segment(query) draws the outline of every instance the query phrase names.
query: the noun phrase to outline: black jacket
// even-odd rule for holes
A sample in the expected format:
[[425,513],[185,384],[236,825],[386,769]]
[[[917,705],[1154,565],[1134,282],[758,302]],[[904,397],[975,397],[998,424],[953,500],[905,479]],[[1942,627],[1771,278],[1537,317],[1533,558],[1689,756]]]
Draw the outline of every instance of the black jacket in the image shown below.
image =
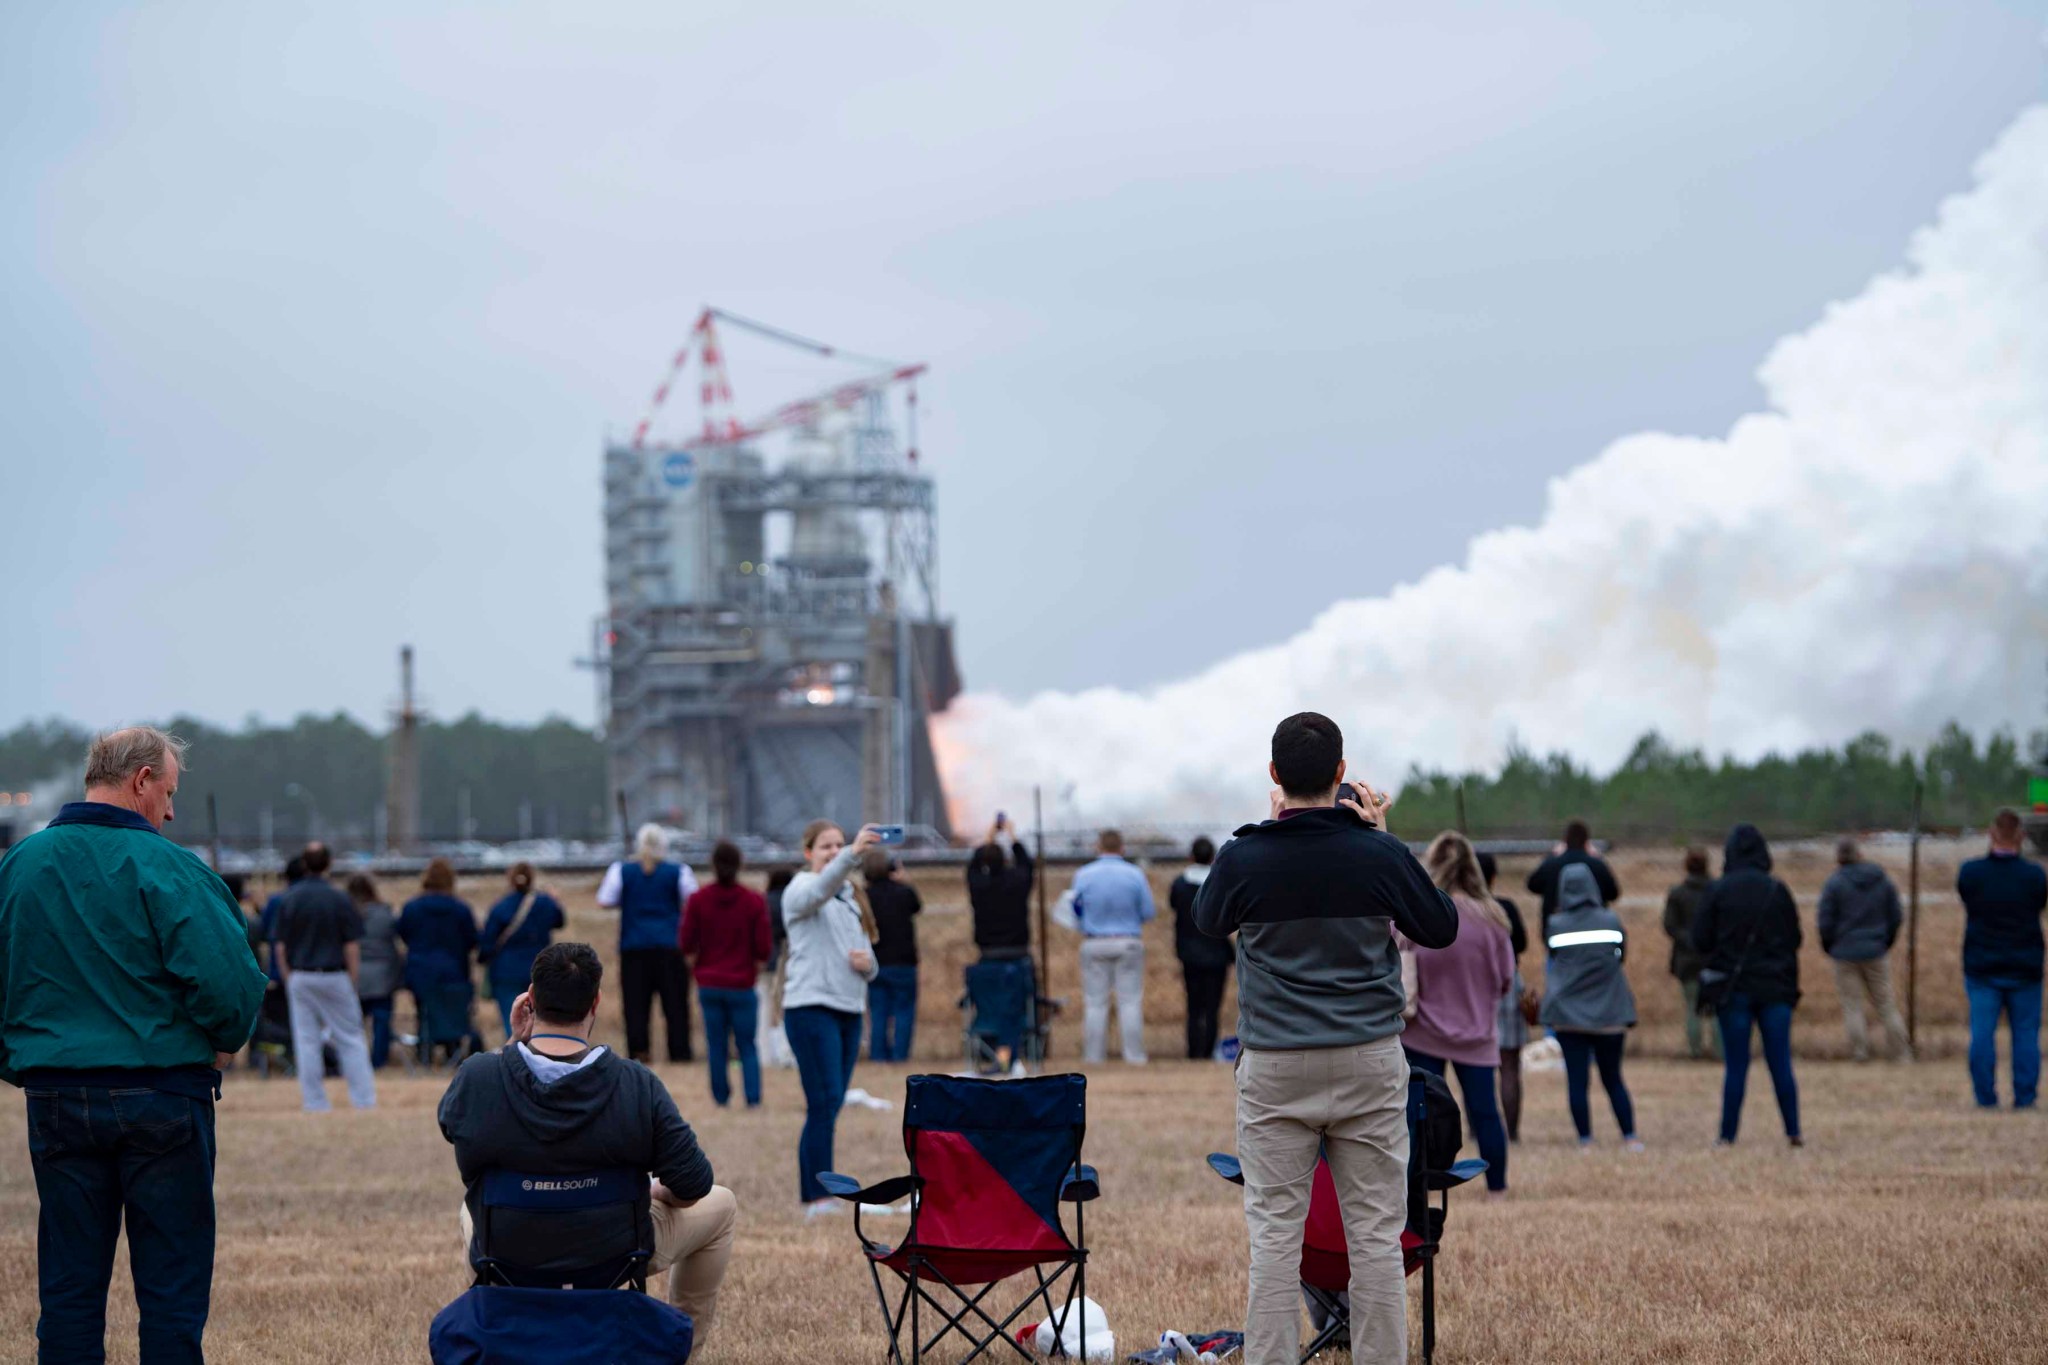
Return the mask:
[[2039,982],[2043,978],[2044,944],[2042,915],[2048,904],[2048,880],[2041,865],[2016,854],[1995,854],[1963,863],[1956,883],[1966,916],[1962,965],[1965,976]]
[[1029,911],[1034,879],[1034,862],[1022,842],[1012,845],[1012,861],[990,873],[971,863],[967,872],[975,945],[981,950],[1030,948]]
[[1235,949],[1228,941],[1204,935],[1194,921],[1194,904],[1208,872],[1207,866],[1195,865],[1186,870],[1170,884],[1168,899],[1174,914],[1176,955],[1185,967],[1200,970],[1227,970],[1234,959]]
[[1765,838],[1753,825],[1739,824],[1732,829],[1725,846],[1723,875],[1705,890],[1693,915],[1693,944],[1710,970],[1733,973],[1728,992],[1747,995],[1754,1004],[1795,1004],[1799,998],[1798,953],[1803,937],[1796,904],[1787,885],[1770,874],[1772,860]]
[[1541,898],[1539,924],[1545,924],[1556,909],[1558,897],[1557,886],[1558,876],[1564,867],[1577,863],[1584,863],[1590,867],[1604,904],[1611,907],[1619,900],[1621,893],[1617,880],[1605,860],[1583,848],[1570,848],[1546,857],[1528,877],[1525,888]]
[[921,912],[921,900],[915,888],[907,883],[890,878],[867,882],[865,889],[877,928],[873,955],[878,966],[917,966],[919,962],[914,916]]

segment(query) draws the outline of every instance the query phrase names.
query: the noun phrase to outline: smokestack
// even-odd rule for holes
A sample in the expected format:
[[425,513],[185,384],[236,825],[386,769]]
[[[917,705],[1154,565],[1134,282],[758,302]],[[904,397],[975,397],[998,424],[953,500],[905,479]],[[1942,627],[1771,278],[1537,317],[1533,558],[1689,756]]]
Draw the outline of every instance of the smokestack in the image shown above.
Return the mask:
[[408,644],[400,648],[401,690],[389,738],[387,799],[387,835],[389,850],[403,855],[416,852],[420,844],[419,805],[418,715],[414,690],[414,649]]

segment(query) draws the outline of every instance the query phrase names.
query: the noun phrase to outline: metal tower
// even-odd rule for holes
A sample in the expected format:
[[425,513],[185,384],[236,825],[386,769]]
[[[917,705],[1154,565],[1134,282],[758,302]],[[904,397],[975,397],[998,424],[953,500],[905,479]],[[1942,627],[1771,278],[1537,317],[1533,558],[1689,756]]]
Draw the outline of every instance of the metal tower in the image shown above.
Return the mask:
[[[605,453],[607,739],[613,779],[635,821],[657,818],[705,839],[740,834],[788,840],[813,818],[901,823],[950,833],[926,720],[959,692],[949,621],[939,615],[933,480],[917,467],[912,390],[909,445],[900,444],[890,414],[890,392],[912,386],[924,367],[877,364],[878,373],[782,408],[751,425],[736,421],[715,325],[720,320],[816,354],[846,356],[833,348],[707,308],[655,397],[657,407],[695,351],[702,363],[705,418],[700,437],[687,443],[650,442],[651,411],[628,444],[611,444]],[[783,448],[772,466],[761,441],[772,432]]]

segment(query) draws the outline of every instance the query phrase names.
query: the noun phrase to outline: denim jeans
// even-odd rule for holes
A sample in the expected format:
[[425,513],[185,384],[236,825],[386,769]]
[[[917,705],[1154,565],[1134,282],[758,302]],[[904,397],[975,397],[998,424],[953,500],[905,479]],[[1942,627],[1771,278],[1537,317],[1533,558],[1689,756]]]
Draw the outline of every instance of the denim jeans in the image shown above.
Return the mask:
[[1581,1142],[1591,1141],[1592,1129],[1589,1096],[1590,1068],[1596,1066],[1622,1136],[1625,1140],[1637,1137],[1632,1098],[1623,1081],[1621,1071],[1625,1034],[1602,1034],[1557,1030],[1555,1035],[1559,1043],[1566,1069],[1568,1105],[1577,1135]]
[[[1497,1191],[1506,1189],[1508,1154],[1506,1130],[1496,1103],[1495,1088],[1496,1068],[1453,1062],[1463,1101],[1464,1117],[1482,1157],[1487,1162],[1486,1181],[1489,1190]],[[1406,1056],[1413,1065],[1442,1077],[1446,1075],[1446,1060],[1407,1049]]]
[[1761,1033],[1765,1059],[1770,1072],[1786,1136],[1801,1136],[1797,1087],[1793,1071],[1790,1039],[1793,1005],[1782,1002],[1754,1004],[1745,992],[1730,995],[1717,1010],[1725,1064],[1720,1139],[1732,1143],[1736,1138],[1746,1090],[1752,1024]]
[[182,1365],[203,1360],[201,1342],[209,1308],[215,1237],[213,1186],[216,1149],[213,1103],[149,1089],[68,1088],[27,1090],[29,1149],[38,1194],[39,1360],[47,1365],[103,1362],[106,1303],[116,1246],[125,1216],[143,1365]]
[[784,1010],[784,1031],[797,1063],[806,1103],[806,1116],[798,1144],[800,1199],[807,1204],[829,1196],[816,1177],[832,1170],[836,1120],[859,1055],[862,1015],[821,1006],[799,1006]]
[[704,1022],[711,1095],[721,1108],[730,1102],[729,1051],[735,1046],[738,1053],[744,1097],[748,1107],[759,1106],[763,1094],[757,1042],[759,999],[754,989],[699,987],[698,995]]
[[1965,975],[1965,987],[1969,1005],[1970,1035],[1968,1062],[1976,1102],[1982,1107],[1996,1107],[1996,1031],[2001,1015],[2008,1021],[2011,1039],[2011,1065],[2015,1108],[2029,1108],[2035,1104],[2041,1065],[2040,1034],[2043,1012],[2043,982]]
[[525,992],[527,988],[526,984],[514,984],[510,985],[492,985],[491,995],[500,1012],[502,1026],[507,1040],[511,1038],[511,1015],[513,1006],[519,995]]
[[370,1056],[373,1069],[383,1069],[388,1063],[392,1037],[393,997],[388,996],[368,998],[361,1000],[363,1012],[371,1027]]
[[919,978],[916,965],[879,966],[875,979],[869,983],[868,994],[871,1028],[869,1058],[877,1062],[904,1061],[910,1058],[916,1016]]

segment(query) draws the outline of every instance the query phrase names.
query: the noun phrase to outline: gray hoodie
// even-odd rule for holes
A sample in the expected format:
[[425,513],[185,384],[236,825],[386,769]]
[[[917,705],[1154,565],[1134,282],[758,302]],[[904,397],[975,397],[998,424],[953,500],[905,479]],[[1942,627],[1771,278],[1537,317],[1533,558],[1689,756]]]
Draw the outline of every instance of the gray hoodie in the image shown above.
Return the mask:
[[1635,1002],[1623,970],[1625,935],[1619,917],[1602,903],[1593,873],[1583,863],[1565,866],[1558,877],[1558,905],[1544,926],[1548,956],[1545,997],[1539,1014],[1543,1025],[1561,1032],[1617,1033],[1636,1024]]
[[[859,856],[850,843],[821,872],[799,871],[781,894],[788,944],[782,1007],[822,1006],[850,1013],[864,1013],[867,1001],[866,985],[878,971],[849,880]],[[869,970],[856,974],[848,955],[857,948],[870,953]]]
[[1822,946],[1831,958],[1849,962],[1871,961],[1888,955],[1903,922],[1900,898],[1893,883],[1878,864],[1860,861],[1841,866],[1827,881],[1818,900],[1817,927]]

